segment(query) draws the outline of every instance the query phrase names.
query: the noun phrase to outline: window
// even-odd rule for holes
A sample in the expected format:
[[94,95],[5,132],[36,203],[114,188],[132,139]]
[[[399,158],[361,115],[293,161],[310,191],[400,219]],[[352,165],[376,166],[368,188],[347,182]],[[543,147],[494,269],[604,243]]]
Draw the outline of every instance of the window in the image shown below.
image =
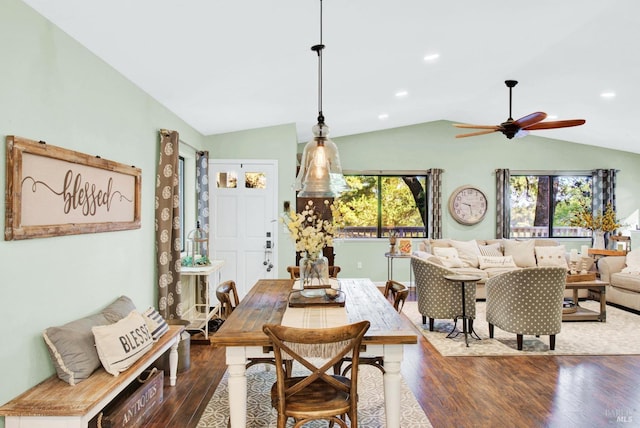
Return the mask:
[[510,179],[511,199],[510,197],[511,237],[591,237],[591,231],[577,227],[571,226],[570,221],[575,212],[585,206],[590,207],[592,199],[592,179],[590,174],[562,175],[516,175],[512,174]]
[[399,236],[414,237],[426,237],[427,220],[427,180],[426,175],[398,175],[345,175],[346,180],[351,189],[335,199],[334,203],[341,213],[345,223],[340,237],[347,238],[379,238],[389,236],[389,230],[395,230]]

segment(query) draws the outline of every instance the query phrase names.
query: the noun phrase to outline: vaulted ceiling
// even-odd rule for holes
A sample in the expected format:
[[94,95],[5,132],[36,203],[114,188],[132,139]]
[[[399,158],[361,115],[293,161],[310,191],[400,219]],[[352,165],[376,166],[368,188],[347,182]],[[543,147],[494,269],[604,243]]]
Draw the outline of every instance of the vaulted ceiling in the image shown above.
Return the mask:
[[[503,82],[507,79],[519,80],[513,94],[513,119],[539,110],[554,116],[551,120],[585,118],[587,124],[573,128],[537,131],[535,135],[640,153],[637,127],[639,110],[636,101],[640,99],[640,51],[634,46],[640,38],[640,3],[635,0],[540,0],[533,2],[459,0],[455,1],[402,0],[323,0],[323,109],[333,137],[438,120],[490,125],[499,124],[508,118],[508,91]],[[23,0],[204,135],[289,123],[296,123],[300,142],[309,138],[318,112],[318,60],[310,49],[320,38],[320,0],[133,0]],[[507,138],[500,135],[475,137],[480,145],[485,138]],[[451,128],[451,143],[455,145],[458,129]],[[615,93],[614,97],[603,97],[602,93]],[[525,140],[509,140],[515,145]]]

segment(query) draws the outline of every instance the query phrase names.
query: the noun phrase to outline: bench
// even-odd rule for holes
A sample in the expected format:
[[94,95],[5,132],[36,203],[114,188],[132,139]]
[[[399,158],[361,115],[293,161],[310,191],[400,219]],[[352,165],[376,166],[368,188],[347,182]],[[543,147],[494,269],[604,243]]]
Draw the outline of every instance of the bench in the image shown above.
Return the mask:
[[59,379],[55,374],[0,407],[0,416],[5,416],[5,428],[86,428],[90,420],[95,416],[144,371],[170,348],[170,385],[175,387],[177,376],[178,354],[177,349],[184,326],[180,325],[169,325],[169,331],[162,336],[146,354],[125,371],[116,376],[111,375],[101,368],[95,371],[90,377],[74,386]]

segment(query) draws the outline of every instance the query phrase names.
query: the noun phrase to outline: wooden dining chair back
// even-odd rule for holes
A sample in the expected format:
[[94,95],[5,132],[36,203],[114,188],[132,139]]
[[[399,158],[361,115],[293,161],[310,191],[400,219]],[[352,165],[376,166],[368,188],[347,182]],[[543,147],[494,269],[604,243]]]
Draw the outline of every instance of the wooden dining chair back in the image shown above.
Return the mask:
[[[286,271],[290,273],[290,278],[295,280],[300,278],[300,270],[299,266],[288,266]],[[333,265],[335,266],[330,266],[328,267],[329,275],[330,278],[337,278],[338,274],[341,270],[340,266],[337,266]]]
[[401,312],[405,302],[408,297],[409,289],[403,284],[393,280],[388,280],[386,284],[384,294],[387,298],[391,293],[394,308],[399,312]]
[[[309,329],[290,327],[274,324],[265,324],[262,329],[272,342],[276,363],[276,371],[277,379],[271,390],[272,405],[278,410],[277,428],[284,428],[289,417],[295,418],[294,428],[302,426],[311,420],[328,420],[331,424],[336,423],[343,428],[347,428],[345,415],[349,418],[352,427],[357,427],[357,391],[359,351],[362,340],[370,325],[369,320],[338,327],[319,329]],[[352,356],[353,362],[351,378],[328,373],[330,369],[347,355]],[[285,359],[291,359],[308,371],[304,375],[294,376],[286,373],[284,363]]]
[[238,306],[239,302],[235,281],[231,280],[228,280],[218,285],[216,289],[216,296],[220,303],[220,317],[223,319],[227,319],[234,309]]

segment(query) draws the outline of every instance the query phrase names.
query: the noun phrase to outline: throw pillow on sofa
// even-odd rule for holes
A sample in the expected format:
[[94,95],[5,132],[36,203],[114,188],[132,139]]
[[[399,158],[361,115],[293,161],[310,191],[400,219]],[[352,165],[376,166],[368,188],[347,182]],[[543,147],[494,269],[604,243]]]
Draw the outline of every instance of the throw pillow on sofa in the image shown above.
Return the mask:
[[515,263],[518,267],[536,267],[535,246],[535,240],[519,241],[504,239],[503,242],[504,252],[504,256],[512,256]]
[[165,319],[159,314],[155,308],[150,307],[142,314],[144,317],[154,342],[167,332],[169,328],[167,323]]
[[92,329],[94,336],[96,349],[101,362],[105,370],[112,375],[117,376],[121,372],[126,370],[146,353],[150,350],[154,342],[144,317],[138,311],[132,311],[128,316],[113,324],[94,327]]
[[478,257],[481,254],[476,241],[475,240],[467,241],[462,241],[450,240],[451,245],[457,250],[458,255],[460,259],[466,267],[472,267],[476,268],[479,266]]
[[564,245],[558,246],[547,246],[543,247],[535,246],[535,253],[537,261],[537,266],[542,267],[548,266],[552,267],[556,266],[561,267],[568,269],[568,265],[566,259],[566,250]]
[[625,260],[626,266],[620,271],[623,273],[640,274],[640,251],[636,250],[633,250],[626,254],[626,262]]
[[457,268],[465,266],[462,261],[459,257],[457,250],[453,247],[432,247],[434,255],[438,257],[445,267],[452,268]]
[[517,267],[512,257],[512,256],[482,256],[478,256],[480,269],[501,268],[515,268]]
[[478,247],[481,255],[485,256],[498,257],[502,257],[503,255],[500,243],[492,243],[494,244],[480,245]]

